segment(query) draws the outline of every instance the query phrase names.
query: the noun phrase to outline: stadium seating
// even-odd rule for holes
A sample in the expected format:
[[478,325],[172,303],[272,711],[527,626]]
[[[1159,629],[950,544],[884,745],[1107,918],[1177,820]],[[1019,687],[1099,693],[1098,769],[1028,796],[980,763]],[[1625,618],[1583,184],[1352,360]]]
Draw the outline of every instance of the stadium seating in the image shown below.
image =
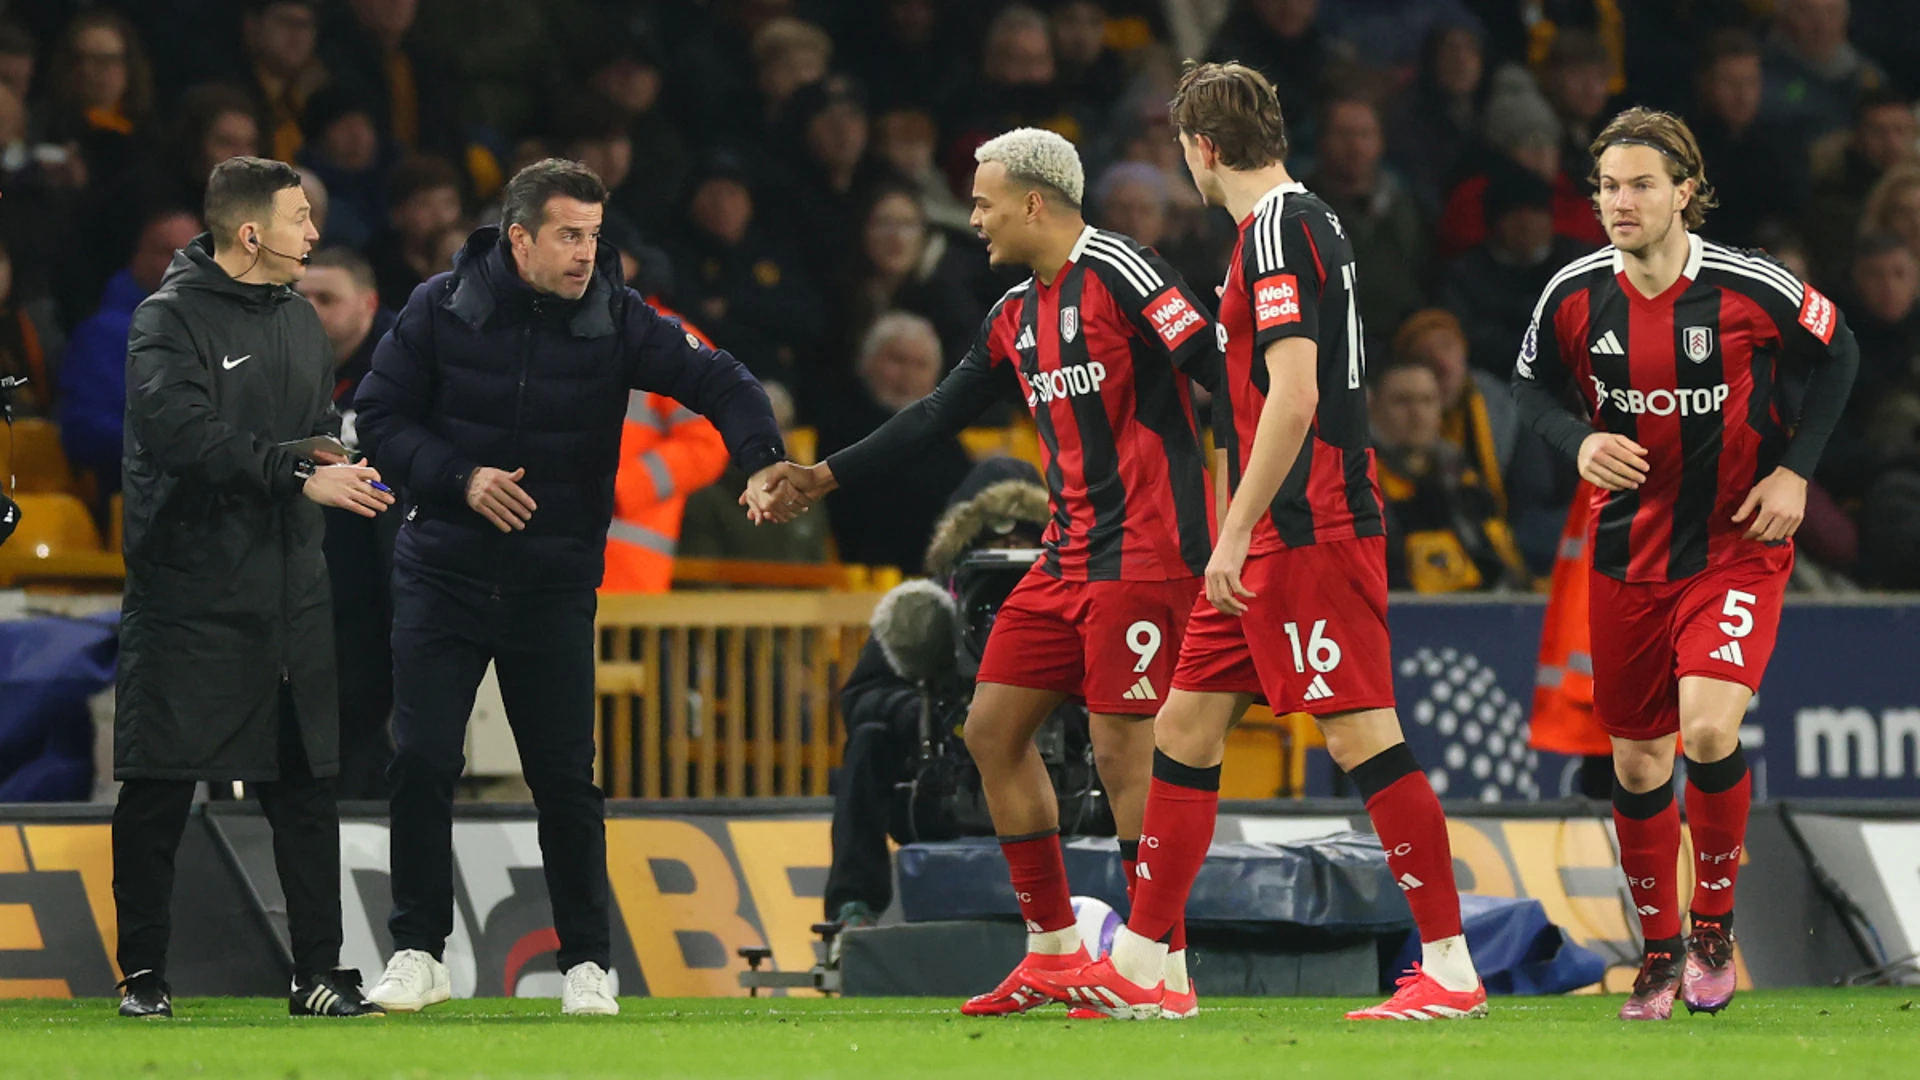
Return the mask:
[[73,586],[85,582],[116,583],[124,577],[124,565],[117,552],[104,552],[99,532],[85,504],[72,494],[22,493],[16,498],[21,510],[21,520],[15,533],[0,549],[0,587],[18,586],[30,582],[52,582]]
[[11,470],[21,493],[56,493],[81,494],[81,483],[70,466],[60,443],[58,425],[43,419],[22,419],[12,422],[10,439],[5,431],[0,431],[0,476]]

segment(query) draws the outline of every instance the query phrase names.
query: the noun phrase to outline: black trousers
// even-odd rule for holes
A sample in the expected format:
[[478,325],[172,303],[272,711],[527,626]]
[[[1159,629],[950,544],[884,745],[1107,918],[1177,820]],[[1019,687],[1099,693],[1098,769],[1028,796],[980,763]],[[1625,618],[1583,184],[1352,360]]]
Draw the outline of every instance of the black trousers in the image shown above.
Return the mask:
[[[331,780],[313,778],[287,695],[283,689],[280,712],[280,781],[249,783],[271,825],[276,868],[285,895],[296,979],[302,980],[337,969],[342,941],[342,921],[339,819]],[[118,931],[117,960],[127,976],[143,970],[166,973],[176,856],[189,816],[196,781],[133,779],[122,784],[113,815],[112,844]]]
[[831,826],[832,853],[825,891],[825,918],[836,919],[842,906],[853,901],[865,902],[876,915],[890,906],[893,893],[893,868],[888,846],[888,831],[895,786],[906,779],[917,739],[917,725],[872,721],[849,730],[842,766],[838,772]]
[[584,961],[610,966],[610,896],[605,849],[604,796],[594,782],[596,701],[594,691],[596,594],[591,590],[504,595],[396,567],[393,579],[395,688],[390,857],[394,906],[388,923],[395,949],[418,949],[441,958],[454,916],[451,833],[455,785],[464,766],[464,738],[475,695],[490,659],[495,665],[506,711],[536,808],[545,876],[560,944],[557,960],[562,971]]

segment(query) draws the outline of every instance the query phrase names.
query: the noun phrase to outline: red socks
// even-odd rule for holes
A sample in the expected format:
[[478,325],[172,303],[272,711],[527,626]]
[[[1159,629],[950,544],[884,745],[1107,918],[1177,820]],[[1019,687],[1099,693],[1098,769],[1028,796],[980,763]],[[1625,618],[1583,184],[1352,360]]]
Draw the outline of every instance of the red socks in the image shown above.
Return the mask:
[[1059,930],[1073,925],[1075,921],[1057,828],[1040,834],[1000,839],[1003,854],[1008,863],[1012,885],[1029,933],[1043,933]]
[[[1130,916],[1136,902],[1137,882],[1136,871],[1138,859],[1139,840],[1120,840],[1119,843],[1127,889]],[[1182,951],[1187,947],[1184,917],[1174,927],[1168,942],[1170,952]]]
[[1695,917],[1725,922],[1733,909],[1735,887],[1750,809],[1751,781],[1743,751],[1737,746],[1729,756],[1717,762],[1703,763],[1688,759],[1685,801],[1695,854],[1695,886],[1690,909]]
[[1670,782],[1641,793],[1629,793],[1616,778],[1613,793],[1613,814],[1622,868],[1627,878],[1634,905],[1639,914],[1641,929],[1649,951],[1675,951],[1681,931],[1676,875],[1681,837],[1680,818]]
[[1140,843],[1129,929],[1151,941],[1168,941],[1170,951],[1185,947],[1184,910],[1187,896],[1211,846],[1217,813],[1220,766],[1197,768],[1182,764],[1156,749],[1153,772]]
[[1433,942],[1462,934],[1459,898],[1444,814],[1427,778],[1405,742],[1386,749],[1348,772],[1363,799],[1392,873],[1405,894],[1423,942]]

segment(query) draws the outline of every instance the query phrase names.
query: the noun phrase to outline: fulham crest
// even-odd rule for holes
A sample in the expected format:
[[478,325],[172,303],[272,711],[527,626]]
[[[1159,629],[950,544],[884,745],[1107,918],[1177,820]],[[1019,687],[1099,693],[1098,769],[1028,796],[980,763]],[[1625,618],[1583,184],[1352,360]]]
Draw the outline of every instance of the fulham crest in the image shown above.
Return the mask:
[[1684,328],[1684,351],[1689,359],[1697,364],[1706,360],[1712,354],[1712,332],[1710,328],[1697,326]]
[[1060,315],[1060,330],[1063,340],[1068,343],[1072,343],[1076,339],[1079,329],[1079,312],[1077,306],[1069,306],[1062,309]]

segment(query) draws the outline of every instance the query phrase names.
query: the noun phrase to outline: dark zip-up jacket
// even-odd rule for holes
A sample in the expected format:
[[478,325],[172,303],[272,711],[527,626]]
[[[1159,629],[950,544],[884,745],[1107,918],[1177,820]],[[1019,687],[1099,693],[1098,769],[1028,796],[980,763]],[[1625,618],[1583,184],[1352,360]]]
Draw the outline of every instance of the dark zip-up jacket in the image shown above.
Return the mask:
[[[407,516],[394,550],[396,564],[495,590],[592,589],[600,584],[629,390],[657,391],[708,417],[723,434],[734,461],[749,475],[784,458],[786,452],[767,397],[757,380],[728,353],[705,347],[676,320],[661,316],[622,281],[618,252],[602,244],[588,292],[576,302],[541,293],[523,281],[497,226],[475,230],[449,271],[416,287],[392,331],[381,342],[355,400],[357,431],[363,447],[389,483],[403,490]],[[526,469],[521,486],[538,506],[525,530],[503,533],[466,504],[465,491],[474,468]]]

